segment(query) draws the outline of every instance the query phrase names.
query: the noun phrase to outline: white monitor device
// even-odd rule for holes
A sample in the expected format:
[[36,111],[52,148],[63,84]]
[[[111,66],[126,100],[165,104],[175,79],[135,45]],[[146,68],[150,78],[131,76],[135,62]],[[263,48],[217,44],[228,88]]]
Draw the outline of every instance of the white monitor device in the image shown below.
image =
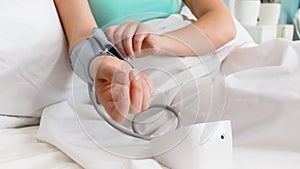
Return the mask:
[[218,121],[220,122],[215,122],[196,124],[192,126],[182,128],[177,130],[173,132],[168,133],[162,136],[151,140],[153,150],[155,159],[157,160],[162,164],[170,168],[175,169],[230,169],[231,165],[232,155],[232,136],[231,125],[230,121]]

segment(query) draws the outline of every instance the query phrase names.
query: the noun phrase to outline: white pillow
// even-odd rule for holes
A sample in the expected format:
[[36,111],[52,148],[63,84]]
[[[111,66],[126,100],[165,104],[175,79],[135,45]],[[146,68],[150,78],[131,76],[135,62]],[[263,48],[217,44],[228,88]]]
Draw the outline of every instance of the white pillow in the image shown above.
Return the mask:
[[1,0],[0,3],[0,114],[24,116],[39,117],[43,108],[49,105],[53,104],[71,97],[72,91],[72,72],[69,63],[66,41],[53,0]]

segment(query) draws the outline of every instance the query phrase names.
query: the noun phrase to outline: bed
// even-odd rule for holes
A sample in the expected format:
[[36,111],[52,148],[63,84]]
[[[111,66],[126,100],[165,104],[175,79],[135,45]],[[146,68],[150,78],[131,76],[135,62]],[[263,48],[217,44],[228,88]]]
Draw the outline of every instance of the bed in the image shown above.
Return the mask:
[[[0,164],[0,169],[12,169],[19,168],[30,169],[41,168],[54,169],[58,168],[67,169],[81,169],[82,167],[71,159],[60,150],[49,144],[39,141],[36,137],[38,126],[31,127],[27,127],[7,130],[0,132],[1,153]],[[287,151],[276,151],[268,149],[240,148],[234,148],[233,157],[232,169],[263,169],[267,168],[278,169],[286,168],[291,169],[298,169],[300,165],[300,156],[299,152]],[[127,163],[122,164],[124,169],[141,168],[146,168],[152,165],[145,163],[131,162],[131,164]]]
[[[0,128],[0,168],[122,168],[126,169],[145,168],[167,168],[152,158],[146,159],[129,159],[111,155],[96,147],[87,136],[82,134],[78,118],[91,122],[97,117],[89,102],[85,85],[73,76],[69,65],[66,41],[52,0],[41,1],[35,0],[24,1],[20,0],[1,0],[0,5],[0,20],[2,24],[0,34],[1,38],[0,43],[0,89],[1,93],[0,98]],[[199,122],[205,122],[217,120],[231,120],[233,130],[234,146],[232,168],[237,169],[283,168],[294,169],[300,169],[300,137],[299,133],[300,105],[300,43],[279,39],[257,46],[245,30],[236,22],[238,37],[219,50],[215,56],[203,56],[203,60],[198,60],[186,58],[175,59],[174,62],[181,62],[186,67],[179,67],[180,71],[172,66],[169,70],[177,77],[176,72],[182,72],[187,67],[192,67],[197,63],[204,61],[208,72],[215,72],[214,83],[226,90],[226,99],[222,100],[222,113],[216,114],[207,114],[209,99],[201,101],[199,105],[201,114],[197,120]],[[189,23],[180,15],[173,15],[165,20],[158,20],[147,23],[154,28],[161,31],[160,27],[166,31],[177,28]],[[211,95],[210,91],[204,78],[200,78],[200,95],[208,99]],[[173,99],[172,103],[175,108],[181,102],[193,104],[193,97],[186,97],[176,102],[177,96],[171,94],[166,96]],[[144,60],[136,60],[137,67],[143,67],[143,61],[150,65],[158,62],[145,57]],[[160,58],[161,67],[168,65],[169,58]],[[165,91],[173,91],[165,82],[160,84]],[[82,114],[74,114],[74,102],[78,105],[77,110],[81,110]],[[207,77],[207,73],[200,72],[200,77]],[[185,111],[189,112],[193,106],[189,105]],[[21,118],[10,117],[6,115],[15,115]],[[192,18],[190,14],[185,15]]]
[[38,141],[36,138],[36,134],[39,126],[35,126],[31,127],[27,127],[16,129],[8,129],[0,132],[1,151],[0,156],[0,168],[6,169],[11,168],[22,168],[27,169],[50,168],[54,169],[56,168],[75,169],[79,169],[83,167],[81,167],[62,152],[58,149],[46,143]]

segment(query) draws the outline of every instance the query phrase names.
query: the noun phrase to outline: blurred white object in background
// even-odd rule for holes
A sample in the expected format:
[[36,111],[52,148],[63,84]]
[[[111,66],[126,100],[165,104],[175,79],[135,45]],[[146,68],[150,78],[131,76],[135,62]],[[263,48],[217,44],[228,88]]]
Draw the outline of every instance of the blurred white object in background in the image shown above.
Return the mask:
[[245,28],[251,36],[255,42],[259,44],[267,41],[275,39],[277,36],[277,25],[262,25],[250,26],[244,25]]
[[291,24],[287,24],[283,25],[278,25],[277,28],[277,38],[282,38],[290,40],[293,40],[294,32],[294,26]]
[[235,1],[237,0],[228,0],[228,7],[233,17],[234,15],[235,17]]
[[300,9],[299,9],[296,14],[296,16],[294,22],[294,23],[296,30],[297,35],[300,40]]
[[259,24],[262,25],[277,25],[279,20],[281,9],[281,4],[279,3],[262,3],[260,7],[259,18]]
[[237,19],[241,24],[246,25],[256,25],[259,14],[260,8],[261,3],[260,0],[236,0],[234,4],[234,14]]

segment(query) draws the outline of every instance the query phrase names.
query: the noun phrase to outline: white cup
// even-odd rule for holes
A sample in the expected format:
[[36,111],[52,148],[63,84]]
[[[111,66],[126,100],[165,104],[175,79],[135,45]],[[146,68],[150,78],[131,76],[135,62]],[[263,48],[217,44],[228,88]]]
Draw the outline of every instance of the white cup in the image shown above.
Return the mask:
[[261,5],[259,17],[259,24],[262,25],[277,25],[279,20],[281,9],[281,4],[277,3],[265,3],[261,4]]
[[260,0],[236,0],[235,3],[235,16],[240,23],[244,25],[256,25],[259,14],[260,8],[261,3]]

